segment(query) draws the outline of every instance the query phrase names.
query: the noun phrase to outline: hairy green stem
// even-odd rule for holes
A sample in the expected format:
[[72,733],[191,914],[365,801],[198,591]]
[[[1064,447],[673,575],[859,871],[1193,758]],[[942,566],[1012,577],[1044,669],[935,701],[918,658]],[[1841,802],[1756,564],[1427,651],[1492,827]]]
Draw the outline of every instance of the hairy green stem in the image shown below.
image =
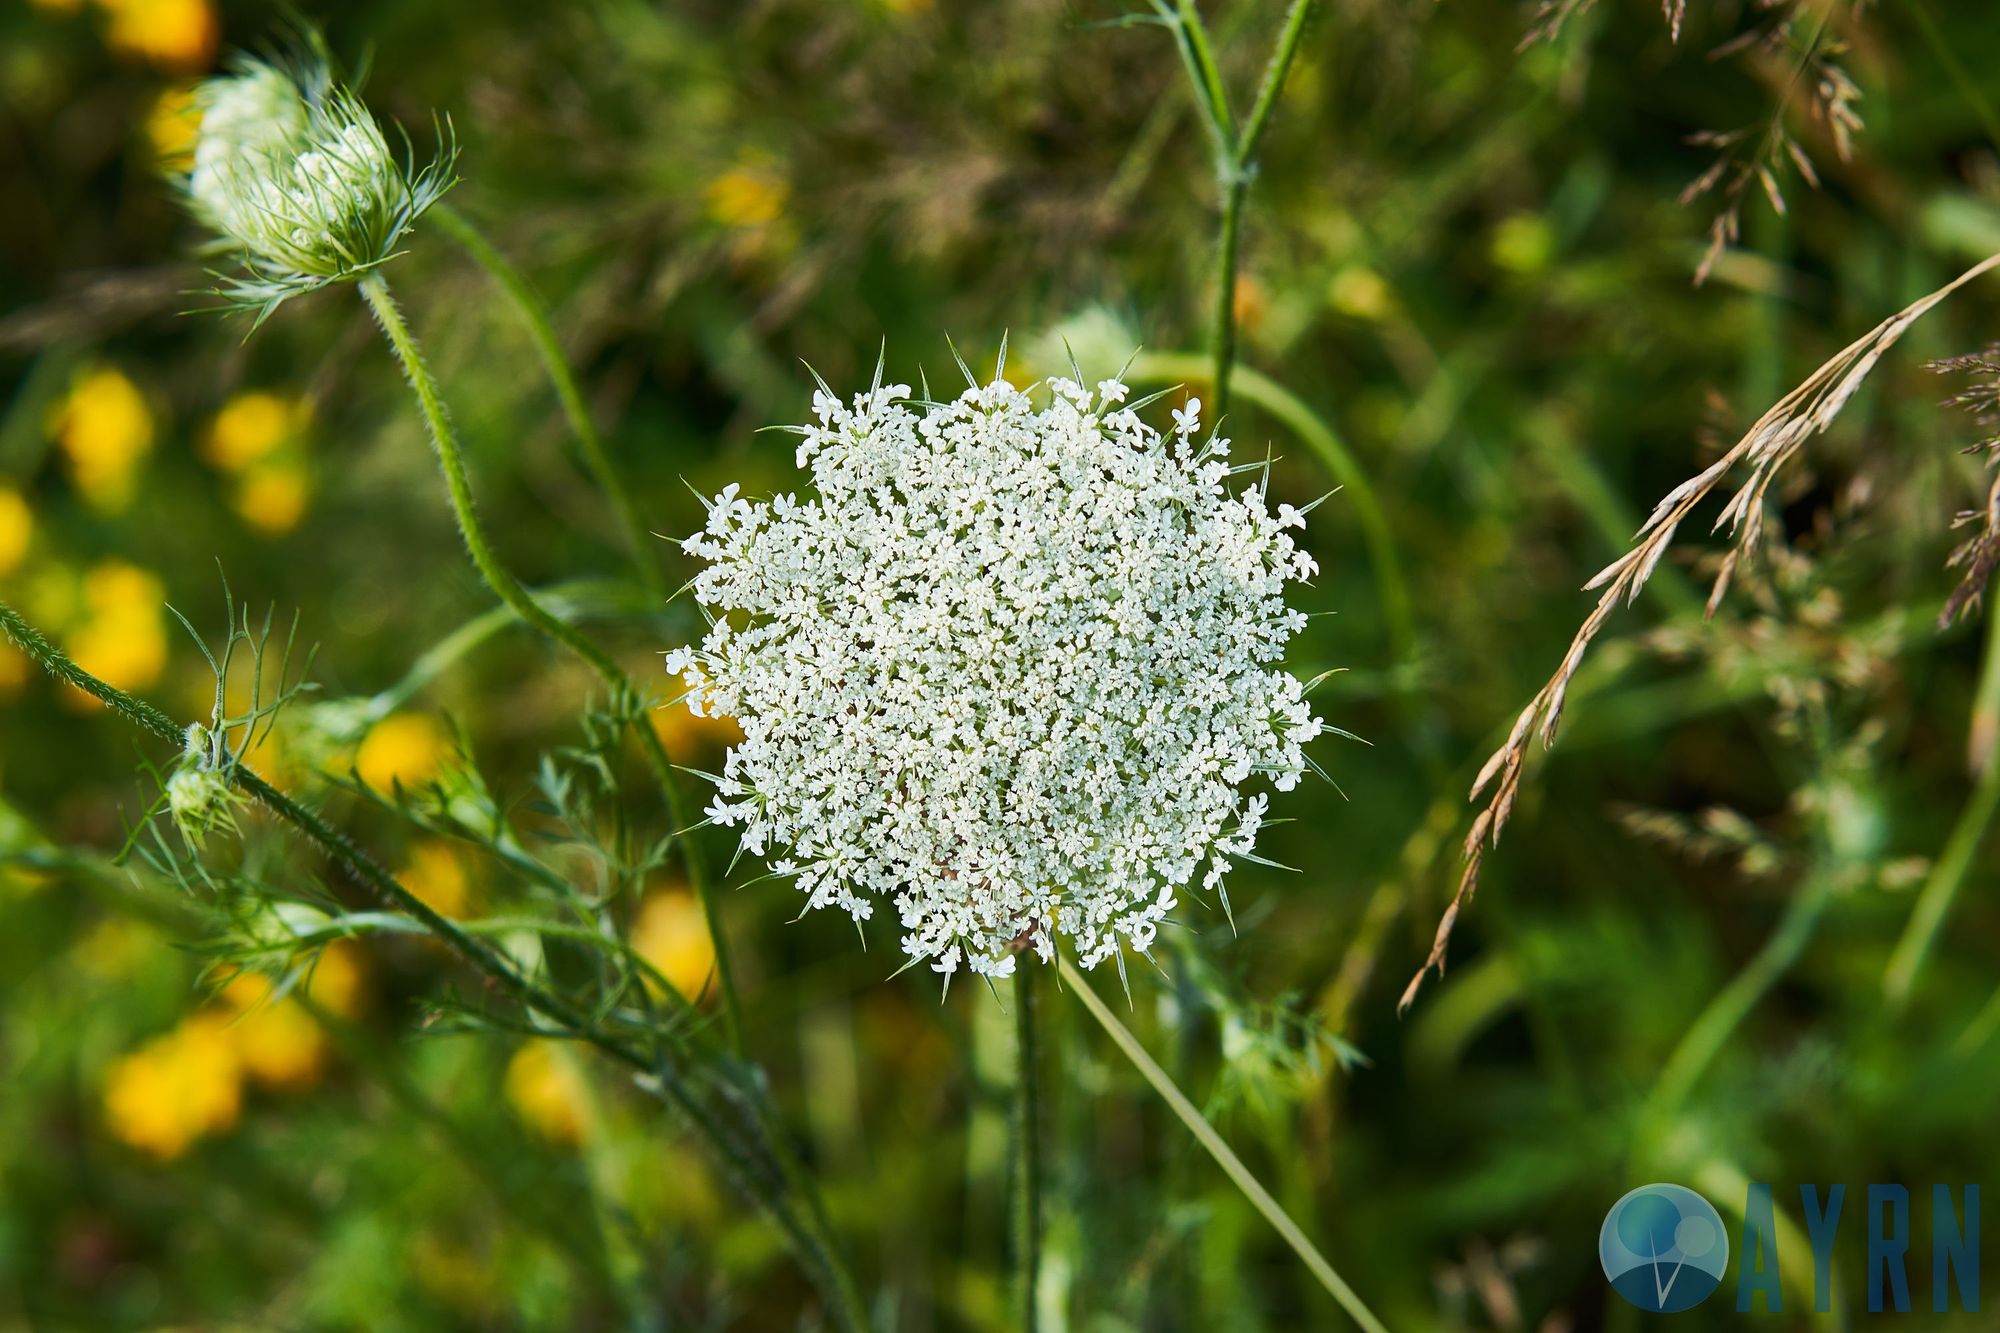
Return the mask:
[[1920,892],[1906,928],[1894,948],[1883,979],[1884,999],[1893,1009],[1906,1005],[1955,899],[1968,877],[1978,852],[2000,810],[2000,764],[1993,752],[1995,706],[2000,703],[2000,615],[1991,607],[1986,612],[1987,634],[1981,675],[1974,702],[1970,764],[1977,775],[1975,784]]
[[[839,1328],[862,1331],[870,1325],[850,1274],[830,1241],[818,1203],[809,1190],[801,1190],[774,1131],[766,1144],[746,1141],[743,1129],[727,1124],[706,1106],[682,1077],[656,1055],[636,1049],[605,1030],[574,1003],[524,977],[507,958],[426,904],[351,840],[310,809],[270,785],[245,764],[231,764],[222,776],[294,829],[381,905],[412,917],[460,959],[525,1008],[555,1024],[555,1033],[588,1043],[633,1072],[637,1082],[683,1115],[709,1144],[735,1183],[773,1220],[828,1303]],[[0,631],[50,675],[98,699],[125,722],[176,746],[185,744],[186,729],[157,708],[85,672],[8,606],[0,601]],[[780,1178],[774,1182],[758,1163],[760,1146],[777,1161]]]
[[513,304],[529,334],[594,481],[610,503],[637,571],[651,592],[663,595],[667,588],[650,536],[591,416],[556,333],[547,308],[525,277],[470,221],[448,203],[440,202],[431,209],[428,217],[451,238],[492,278]]
[[[459,529],[478,572],[500,600],[524,621],[586,662],[616,695],[632,696],[630,679],[606,650],[536,601],[499,560],[479,519],[456,433],[431,370],[380,273],[371,273],[358,284],[397,356],[414,391],[444,476]],[[713,944],[725,1029],[738,1056],[744,1053],[741,1018],[729,946],[703,856],[688,829],[686,805],[678,777],[654,729],[649,725],[634,726],[643,753],[662,789],[691,884],[701,904]]]
[[1058,962],[1064,983],[1074,989],[1086,1009],[1244,1196],[1271,1225],[1340,1306],[1368,1333],[1387,1333],[1387,1329],[1338,1273],[1166,1073],[1096,994],[1083,975],[1066,956]]
[[1014,1175],[1012,1206],[1013,1258],[1017,1270],[1020,1330],[1033,1333],[1037,1327],[1037,1300],[1040,1253],[1041,1199],[1040,1106],[1039,1091],[1036,976],[1040,963],[1025,958],[1017,961],[1014,987],[1017,1065],[1012,1119]]

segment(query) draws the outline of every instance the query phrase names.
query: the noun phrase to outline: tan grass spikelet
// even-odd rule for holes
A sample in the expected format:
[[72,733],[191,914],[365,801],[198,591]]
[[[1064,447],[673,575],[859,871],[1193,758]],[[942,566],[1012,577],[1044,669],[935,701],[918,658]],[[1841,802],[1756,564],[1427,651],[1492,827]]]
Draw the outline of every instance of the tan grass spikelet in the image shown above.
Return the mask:
[[1431,969],[1442,971],[1449,939],[1461,911],[1476,891],[1485,850],[1496,844],[1517,800],[1530,735],[1539,734],[1545,748],[1554,743],[1567,692],[1591,644],[1621,603],[1634,601],[1666,553],[1680,525],[1738,465],[1749,464],[1749,475],[1725,504],[1711,530],[1728,526],[1731,542],[1708,598],[1707,613],[1713,615],[1739,562],[1754,554],[1763,531],[1764,498],[1775,475],[1810,438],[1826,430],[1882,357],[1916,321],[1964,285],[2000,265],[1997,253],[1889,318],[1826,362],[1769,410],[1722,457],[1663,496],[1636,535],[1632,548],[1585,583],[1585,590],[1601,590],[1598,600],[1582,623],[1556,671],[1522,710],[1504,743],[1484,762],[1467,797],[1474,801],[1491,788],[1490,797],[1467,831],[1460,882],[1440,921],[1429,956],[1403,992],[1398,1009],[1407,1011]]

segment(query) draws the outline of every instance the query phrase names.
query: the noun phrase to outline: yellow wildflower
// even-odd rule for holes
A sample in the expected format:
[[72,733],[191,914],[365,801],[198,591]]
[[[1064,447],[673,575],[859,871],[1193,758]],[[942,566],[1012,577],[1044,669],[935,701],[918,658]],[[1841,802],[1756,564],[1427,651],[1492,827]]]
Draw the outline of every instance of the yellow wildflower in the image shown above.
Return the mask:
[[1394,308],[1395,300],[1392,290],[1379,273],[1363,265],[1351,265],[1338,271],[1329,283],[1327,296],[1330,304],[1337,312],[1358,319],[1374,321],[1387,317]]
[[105,39],[111,48],[122,53],[144,58],[163,68],[186,71],[205,70],[214,58],[220,35],[219,22],[212,0],[97,0],[109,19]]
[[[140,690],[154,684],[165,667],[168,651],[162,604],[165,592],[158,578],[140,568],[118,561],[107,561],[93,568],[84,580],[83,597],[86,609],[84,621],[67,636],[66,647],[79,666],[119,689]],[[74,698],[89,699],[78,690]]]
[[330,1013],[351,1018],[361,1011],[364,998],[362,987],[364,978],[358,946],[348,942],[337,941],[324,947],[314,961],[306,984],[307,992],[314,1002]]
[[304,466],[294,461],[281,461],[253,468],[243,476],[235,492],[233,508],[246,523],[268,536],[282,536],[294,529],[307,511],[311,494],[310,480]]
[[354,765],[362,781],[378,791],[388,793],[399,783],[406,788],[422,785],[437,775],[450,752],[452,741],[445,729],[427,714],[399,713],[387,717],[370,729],[361,744]]
[[291,996],[272,1001],[272,979],[255,972],[239,972],[218,994],[222,1005],[235,1014],[226,1031],[247,1074],[264,1087],[297,1090],[316,1083],[327,1061],[328,1047],[324,1031],[301,1004]]
[[705,192],[707,211],[711,220],[727,227],[743,229],[762,227],[775,221],[782,215],[789,196],[789,184],[765,161],[747,160],[711,181]]
[[26,554],[33,532],[33,514],[26,501],[17,491],[0,485],[0,576],[7,575],[20,565]]
[[306,419],[307,409],[300,400],[262,391],[252,391],[235,395],[217,414],[200,448],[203,459],[224,472],[237,472],[266,459],[296,438]]
[[440,915],[450,918],[466,917],[472,905],[471,889],[461,860],[451,845],[439,839],[418,844],[411,849],[409,861],[397,878],[404,886]]
[[521,1047],[510,1060],[504,1078],[506,1095],[522,1119],[543,1136],[559,1143],[574,1144],[580,1142],[590,1117],[589,1091],[579,1070],[554,1041],[533,1041]]
[[682,994],[690,999],[699,998],[712,980],[714,961],[713,943],[700,905],[686,888],[674,887],[653,891],[642,903],[632,926],[631,947]]
[[154,443],[153,416],[141,392],[127,376],[112,368],[100,368],[85,373],[76,381],[54,422],[54,434],[68,461],[73,481],[85,500],[100,511],[117,512],[128,506],[134,494],[137,468]]
[[162,90],[147,113],[144,131],[158,163],[171,172],[182,172],[191,168],[193,147],[198,133],[200,116],[195,104],[193,84],[178,84]]
[[104,1103],[107,1125],[113,1137],[162,1161],[178,1157],[197,1138],[223,1132],[235,1125],[241,1106],[242,1065],[227,1030],[227,1018],[206,1012],[185,1020],[179,1027],[121,1058],[112,1068],[105,1084]]
[[742,741],[745,735],[734,718],[696,715],[687,707],[688,699],[683,695],[669,695],[671,701],[651,710],[648,721],[668,753],[677,757],[690,754],[717,751]]

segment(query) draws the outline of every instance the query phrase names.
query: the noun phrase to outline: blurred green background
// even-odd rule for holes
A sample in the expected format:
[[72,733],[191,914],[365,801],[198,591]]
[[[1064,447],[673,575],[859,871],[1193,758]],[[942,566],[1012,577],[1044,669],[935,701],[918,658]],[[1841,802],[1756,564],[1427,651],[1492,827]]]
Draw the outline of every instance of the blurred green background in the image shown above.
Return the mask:
[[[1602,0],[1520,53],[1535,15],[1516,4],[1357,0],[1318,15],[1271,129],[1246,228],[1242,356],[1336,430],[1373,480],[1411,609],[1401,624],[1349,494],[1317,510],[1299,675],[1340,667],[1320,711],[1373,744],[1323,744],[1334,779],[1277,799],[1264,851],[1298,873],[1244,867],[1230,884],[1239,932],[1199,906],[1131,982],[1134,1027],[1393,1329],[1635,1328],[1597,1270],[1597,1225],[1618,1195],[1653,1178],[1689,1183],[1737,1225],[1745,1180],[1769,1180],[1794,1221],[1799,1182],[1849,1183],[1834,1315],[1734,1316],[1731,1283],[1693,1320],[1767,1328],[1863,1324],[1860,1186],[1901,1180],[1918,1199],[1911,1282],[1928,1306],[1928,1185],[2000,1179],[1991,1111],[2000,1092],[2000,910],[1974,782],[1984,633],[1976,619],[1939,633],[1952,517],[1985,494],[1974,430],[1923,361],[1977,349],[1996,328],[1993,286],[1974,287],[1910,334],[1779,494],[1785,533],[1706,625],[1704,532],[1604,638],[1455,939],[1451,967],[1400,1020],[1395,1006],[1455,882],[1468,778],[1561,655],[1589,600],[1577,591],[1662,495],[1842,344],[2000,246],[2000,164],[1992,139],[2000,12],[1981,0],[1692,6],[1678,44],[1649,0]],[[812,365],[838,389],[859,388],[885,339],[891,373],[949,382],[948,332],[978,365],[1010,334],[1009,377],[1058,372],[1064,335],[1100,375],[1141,344],[1156,358],[1202,351],[1213,288],[1215,177],[1170,39],[1107,3],[797,0],[482,6],[359,0],[314,14],[378,111],[418,131],[448,113],[463,150],[454,204],[484,226],[545,297],[646,523],[668,535],[699,523],[695,490],[792,486],[790,442],[755,430],[805,416]],[[734,1199],[672,1123],[576,1050],[423,1031],[427,1000],[464,978],[421,943],[340,945],[302,1003],[208,983],[185,902],[108,859],[154,794],[138,763],[166,755],[0,652],[0,1328],[810,1328],[811,1299],[768,1226]],[[371,696],[492,602],[465,559],[402,383],[350,289],[292,302],[263,327],[185,311],[206,281],[161,165],[186,149],[190,81],[273,36],[286,11],[210,0],[8,0],[0,22],[0,592],[92,670],[188,719],[207,714],[210,673],[163,603],[219,631],[222,569],[240,599],[299,613],[328,697]],[[1010,1019],[985,988],[895,970],[894,933],[811,915],[770,882],[723,896],[752,1038],[886,1328],[1002,1327]],[[1048,1308],[1079,1331],[1338,1328],[1338,1312],[1067,998],[1050,990]],[[445,382],[492,531],[526,582],[629,578],[612,515],[589,483],[524,332],[493,286],[434,229],[420,228],[391,275]],[[424,777],[462,726],[503,798],[521,799],[539,753],[571,742],[589,678],[516,630],[458,659],[334,764],[380,786]],[[472,916],[508,899],[485,866],[316,781],[284,725],[259,762],[318,799],[441,911]],[[1777,117],[1812,159],[1821,188],[1787,173],[1783,216],[1749,183],[1741,244],[1692,285],[1719,199],[1676,200],[1716,155],[1689,137]],[[1661,1067],[1785,919],[1799,946],[1684,1092],[1660,1109]],[[1972,859],[1938,944],[1903,1000],[1884,995],[1888,955],[1954,828]],[[1239,389],[1228,431],[1295,504],[1332,484],[1270,398]],[[639,679],[666,693],[654,654],[698,631],[689,604],[637,597],[599,619]],[[708,948],[687,890],[664,875],[642,909],[639,946],[699,987]],[[1254,85],[1283,6],[1245,0],[1207,6],[1238,100]],[[1810,39],[1858,85],[1863,129],[1843,161],[1793,49]],[[672,716],[668,745],[700,767],[728,738]],[[1787,1310],[1810,1309],[1810,1271],[1791,1249]],[[1789,18],[1793,41],[1716,48]],[[662,541],[667,587],[693,571]]]

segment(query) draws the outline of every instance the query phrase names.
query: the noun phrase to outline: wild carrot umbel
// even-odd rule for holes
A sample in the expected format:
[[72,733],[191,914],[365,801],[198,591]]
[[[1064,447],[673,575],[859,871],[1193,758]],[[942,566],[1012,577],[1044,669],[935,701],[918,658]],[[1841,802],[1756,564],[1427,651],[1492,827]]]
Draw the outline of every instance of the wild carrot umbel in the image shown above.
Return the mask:
[[1776,475],[1813,438],[1826,430],[1879,362],[1913,324],[1955,291],[2000,265],[2000,254],[1976,264],[1942,287],[1897,312],[1833,357],[1760,417],[1738,441],[1709,466],[1666,494],[1641,526],[1629,551],[1587,581],[1586,590],[1602,589],[1598,601],[1580,626],[1556,671],[1522,710],[1504,742],[1486,761],[1472,784],[1469,799],[1492,792],[1463,840],[1463,868],[1457,888],[1438,925],[1428,958],[1406,986],[1399,1005],[1407,1010],[1432,968],[1442,970],[1449,941],[1461,911],[1477,890],[1484,854],[1497,843],[1517,800],[1531,737],[1539,736],[1545,748],[1554,744],[1568,690],[1591,644],[1620,605],[1634,602],[1659,566],[1683,521],[1736,469],[1747,466],[1747,475],[1725,504],[1712,527],[1728,527],[1731,542],[1712,585],[1705,610],[1712,616],[1739,565],[1755,556],[1766,518],[1767,494]]

